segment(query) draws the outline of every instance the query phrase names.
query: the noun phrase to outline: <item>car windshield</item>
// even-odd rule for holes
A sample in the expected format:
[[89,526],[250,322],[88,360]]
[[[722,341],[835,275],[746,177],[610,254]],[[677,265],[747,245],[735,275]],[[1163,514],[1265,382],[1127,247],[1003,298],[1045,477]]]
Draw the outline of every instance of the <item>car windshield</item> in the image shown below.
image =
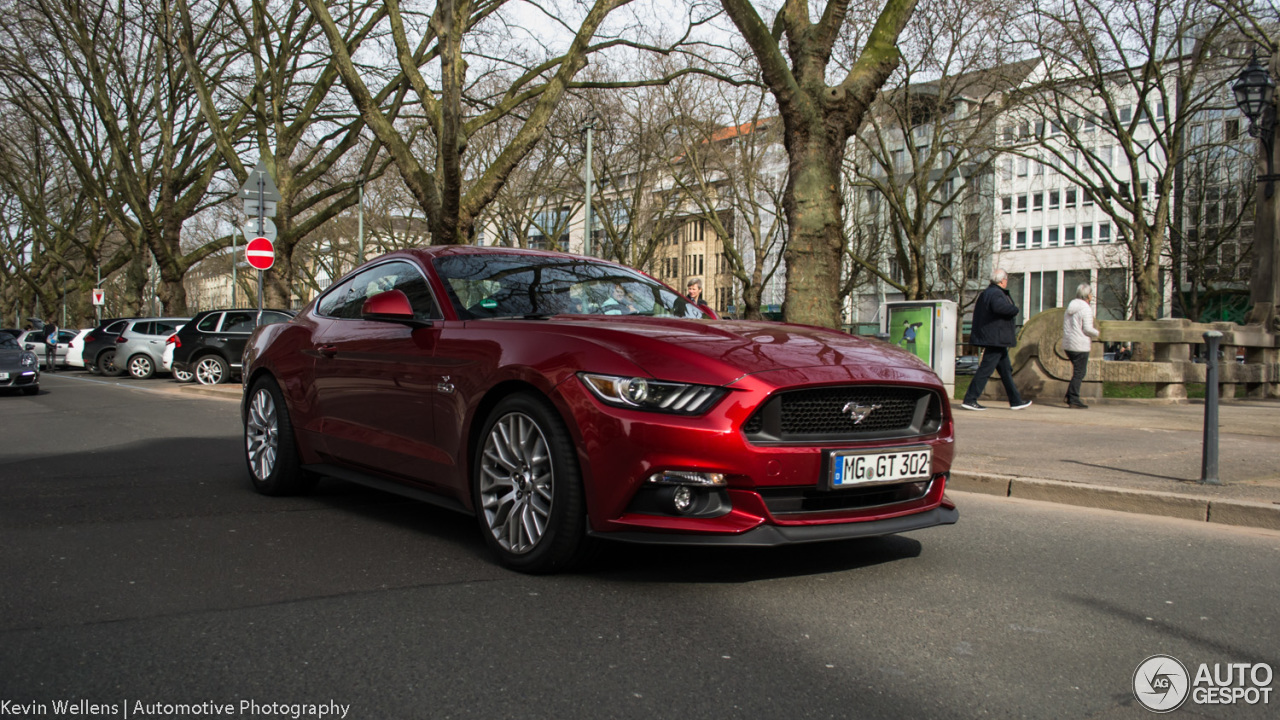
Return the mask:
[[434,267],[448,290],[450,301],[462,319],[506,317],[538,317],[562,314],[598,315],[634,315],[693,318],[708,317],[699,308],[675,292],[644,275],[628,268],[579,257],[476,253],[434,258]]
[[13,350],[21,349],[16,339],[7,333],[0,333],[0,349]]

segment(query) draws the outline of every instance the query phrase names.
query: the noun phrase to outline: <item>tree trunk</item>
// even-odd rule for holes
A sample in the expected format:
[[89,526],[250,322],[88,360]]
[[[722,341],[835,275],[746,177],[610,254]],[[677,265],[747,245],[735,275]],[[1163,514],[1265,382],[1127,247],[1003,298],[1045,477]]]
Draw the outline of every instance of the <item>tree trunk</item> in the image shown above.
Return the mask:
[[784,314],[788,322],[828,327],[839,327],[841,323],[839,294],[844,240],[842,216],[843,197],[840,191],[840,167],[843,143],[835,146],[825,132],[809,133],[795,129],[789,121],[786,130],[791,173],[784,197],[784,201],[790,237],[784,256],[787,268]]

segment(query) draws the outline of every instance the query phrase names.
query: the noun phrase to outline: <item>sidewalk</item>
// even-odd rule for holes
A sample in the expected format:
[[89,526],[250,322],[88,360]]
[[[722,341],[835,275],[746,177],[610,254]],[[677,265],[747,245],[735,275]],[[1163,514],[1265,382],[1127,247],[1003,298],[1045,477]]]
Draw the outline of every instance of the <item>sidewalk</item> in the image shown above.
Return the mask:
[[1201,400],[1177,405],[1114,400],[1090,403],[1088,410],[1072,410],[1059,403],[1040,403],[1012,412],[1003,401],[992,401],[985,412],[968,411],[953,403],[958,443],[950,489],[1280,530],[1280,401],[1239,401],[1219,405],[1219,476],[1222,486],[1200,485],[1205,407]]
[[[1203,521],[1280,530],[1280,401],[1238,401],[1219,405],[1219,486],[1200,485],[1203,441],[1204,406],[1200,400],[1175,405],[1113,400],[1091,402],[1089,410],[1071,410],[1059,403],[1040,403],[1012,412],[1003,401],[991,401],[986,412],[966,411],[955,401],[952,406],[956,427],[957,449],[949,491],[980,493]],[[239,402],[242,390],[238,383],[207,387],[194,384],[178,386],[183,392]]]

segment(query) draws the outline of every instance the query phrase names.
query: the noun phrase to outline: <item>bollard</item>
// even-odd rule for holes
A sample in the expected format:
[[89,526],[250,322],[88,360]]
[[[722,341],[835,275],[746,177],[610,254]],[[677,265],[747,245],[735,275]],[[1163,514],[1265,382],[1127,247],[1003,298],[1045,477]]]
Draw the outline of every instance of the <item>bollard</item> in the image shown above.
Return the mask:
[[1219,400],[1218,383],[1218,351],[1222,333],[1217,331],[1208,331],[1203,334],[1205,340],[1207,353],[1206,366],[1205,415],[1203,437],[1202,468],[1201,484],[1222,485],[1219,476],[1219,430],[1218,407]]

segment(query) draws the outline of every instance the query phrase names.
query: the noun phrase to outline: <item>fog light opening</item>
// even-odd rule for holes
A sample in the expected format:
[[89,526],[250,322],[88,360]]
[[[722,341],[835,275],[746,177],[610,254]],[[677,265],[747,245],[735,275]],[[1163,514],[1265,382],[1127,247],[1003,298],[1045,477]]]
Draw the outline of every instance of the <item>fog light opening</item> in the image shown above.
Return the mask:
[[672,506],[675,511],[680,514],[685,514],[689,512],[693,506],[694,494],[692,489],[688,486],[683,485],[675,488],[672,497]]

